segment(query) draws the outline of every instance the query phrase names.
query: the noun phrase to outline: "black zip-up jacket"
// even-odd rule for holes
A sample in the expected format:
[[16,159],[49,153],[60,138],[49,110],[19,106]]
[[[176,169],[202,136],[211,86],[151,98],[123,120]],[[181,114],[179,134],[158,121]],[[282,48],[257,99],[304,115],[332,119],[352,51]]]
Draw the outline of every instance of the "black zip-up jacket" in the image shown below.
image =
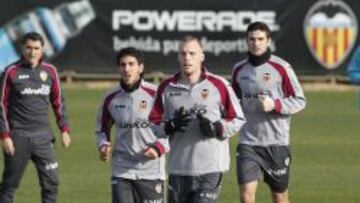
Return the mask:
[[1,90],[0,95],[0,138],[3,139],[7,137],[11,137],[11,132],[13,129],[22,130],[29,132],[33,132],[41,130],[50,129],[49,108],[49,104],[51,104],[54,111],[58,126],[61,132],[70,131],[66,114],[65,98],[62,92],[58,75],[56,68],[51,64],[40,62],[36,67],[32,68],[20,60],[5,69],[0,78],[0,86]]

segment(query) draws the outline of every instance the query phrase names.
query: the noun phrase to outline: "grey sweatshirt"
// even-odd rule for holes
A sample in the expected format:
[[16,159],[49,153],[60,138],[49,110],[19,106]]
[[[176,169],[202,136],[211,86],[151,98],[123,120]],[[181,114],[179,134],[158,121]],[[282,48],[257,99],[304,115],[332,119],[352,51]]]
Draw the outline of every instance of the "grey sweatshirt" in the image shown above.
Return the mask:
[[166,153],[169,149],[168,140],[163,138],[159,139],[155,136],[149,126],[148,116],[153,105],[156,90],[156,86],[142,80],[138,88],[131,92],[127,92],[119,86],[108,92],[99,108],[95,133],[97,145],[99,148],[105,144],[110,144],[110,132],[113,125],[115,126],[115,140],[113,144],[112,163],[112,176],[130,179],[146,179],[150,180],[159,179],[165,180],[165,156],[161,155],[158,159],[150,160],[144,156],[143,150],[150,145],[156,145],[162,154]]
[[[295,114],[304,109],[306,102],[303,91],[293,70],[287,62],[272,54],[267,61],[257,66],[252,65],[247,59],[237,63],[234,67],[232,75],[232,86],[240,100],[247,121],[240,131],[240,143],[244,144],[260,146],[279,145],[289,145],[289,139],[291,115]],[[270,97],[275,103],[275,110],[267,113],[263,111],[259,99],[259,95]]]
[[[192,120],[189,124],[184,133],[180,132],[175,133],[170,139],[169,174],[186,175],[198,175],[215,172],[222,172],[228,170],[230,162],[228,138],[234,135],[238,132],[245,121],[242,111],[237,98],[230,85],[225,79],[210,73],[203,70],[202,75],[202,81],[192,86],[183,85],[179,81],[182,74],[179,73],[161,83],[158,90],[154,107],[150,115],[150,120],[153,125],[153,129],[156,135],[160,137],[166,136],[164,130],[164,121],[171,119],[175,111],[183,106],[187,111],[191,112]],[[203,135],[200,129],[198,119],[195,114],[201,113],[213,122],[220,121],[223,129],[222,134],[223,139],[209,138]]]

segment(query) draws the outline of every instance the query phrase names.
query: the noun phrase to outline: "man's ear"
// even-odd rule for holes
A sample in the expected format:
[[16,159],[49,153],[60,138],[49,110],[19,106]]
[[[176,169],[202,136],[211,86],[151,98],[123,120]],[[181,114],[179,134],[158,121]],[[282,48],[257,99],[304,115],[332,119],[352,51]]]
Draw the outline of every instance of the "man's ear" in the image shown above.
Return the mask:
[[205,60],[205,54],[203,52],[200,57],[201,62],[204,62]]
[[139,67],[139,72],[141,75],[144,71],[144,64],[140,64]]
[[267,46],[270,47],[271,46],[271,42],[272,42],[271,38],[268,38],[268,42]]

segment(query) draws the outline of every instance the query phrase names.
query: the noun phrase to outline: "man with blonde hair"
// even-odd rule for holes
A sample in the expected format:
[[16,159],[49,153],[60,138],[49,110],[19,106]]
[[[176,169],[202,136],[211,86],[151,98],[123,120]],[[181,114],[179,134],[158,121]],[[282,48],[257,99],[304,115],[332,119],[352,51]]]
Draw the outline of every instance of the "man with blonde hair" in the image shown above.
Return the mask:
[[156,135],[160,137],[170,137],[169,174],[169,203],[216,203],[220,190],[222,179],[222,174],[229,169],[230,161],[228,139],[239,131],[244,122],[243,114],[237,98],[230,85],[226,80],[207,71],[203,64],[205,57],[200,41],[195,36],[185,36],[181,41],[179,45],[178,59],[180,64],[180,71],[162,82],[159,86],[153,109],[150,115],[150,120],[153,125],[153,129]]

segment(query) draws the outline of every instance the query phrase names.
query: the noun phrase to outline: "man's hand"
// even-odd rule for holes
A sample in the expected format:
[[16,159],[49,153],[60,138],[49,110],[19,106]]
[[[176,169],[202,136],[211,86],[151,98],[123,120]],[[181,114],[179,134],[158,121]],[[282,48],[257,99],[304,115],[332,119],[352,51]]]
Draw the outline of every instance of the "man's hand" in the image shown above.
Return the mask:
[[191,120],[191,117],[189,112],[186,112],[184,107],[183,106],[179,108],[179,109],[175,111],[173,119],[169,120],[170,121],[165,122],[165,130],[166,134],[170,135],[176,132],[185,132],[186,128]]
[[269,112],[274,110],[275,108],[275,104],[274,100],[267,95],[263,95],[259,96],[259,98],[260,101],[264,112]]
[[12,139],[9,137],[2,140],[2,146],[6,154],[11,155],[9,156],[13,156],[15,154],[15,150]]
[[197,114],[197,117],[199,120],[200,129],[202,133],[205,137],[222,139],[222,133],[221,131],[222,125],[220,121],[215,122],[211,122],[208,118],[205,117],[201,114]]
[[157,159],[159,156],[157,151],[152,147],[148,147],[144,149],[144,155],[148,158],[152,160]]
[[111,155],[111,145],[109,144],[105,144],[101,146],[100,149],[100,159],[103,161],[108,161],[110,159]]
[[66,131],[64,131],[61,135],[61,139],[62,145],[65,149],[69,148],[69,147],[71,143],[71,139],[69,133]]

